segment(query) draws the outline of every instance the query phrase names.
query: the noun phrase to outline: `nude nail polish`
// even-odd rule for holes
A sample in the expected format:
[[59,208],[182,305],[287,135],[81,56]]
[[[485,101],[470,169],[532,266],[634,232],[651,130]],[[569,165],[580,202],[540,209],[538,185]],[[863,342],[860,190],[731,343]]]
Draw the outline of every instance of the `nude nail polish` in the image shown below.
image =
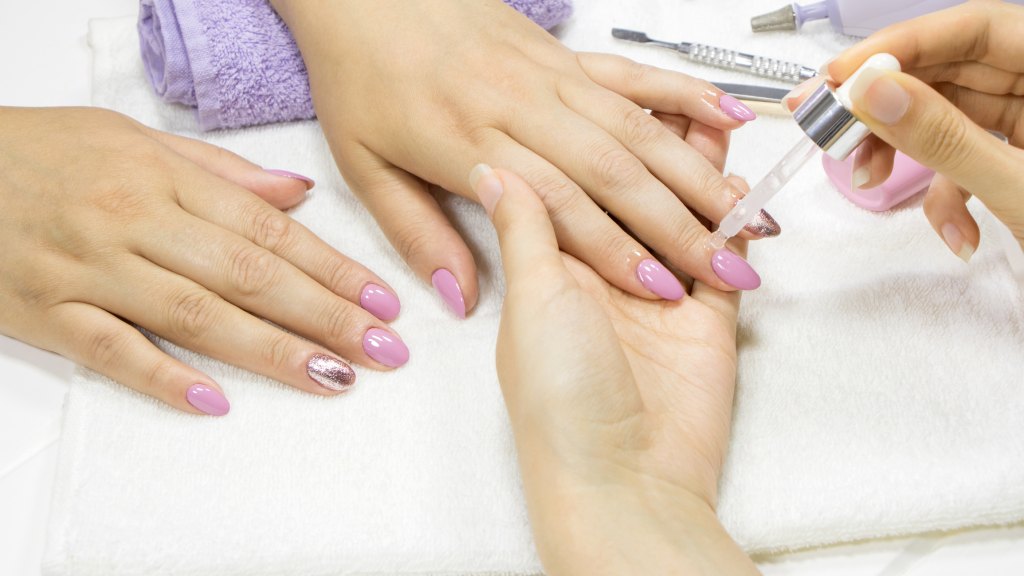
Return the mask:
[[385,330],[377,328],[372,328],[365,333],[363,340],[363,350],[374,360],[388,367],[398,367],[403,365],[409,360],[409,350],[401,339],[396,335]]
[[680,300],[686,294],[682,285],[676,277],[658,261],[653,259],[645,259],[638,264],[636,271],[637,275],[642,285],[649,291],[666,300]]
[[321,386],[332,391],[345,391],[355,383],[356,376],[352,368],[346,363],[336,358],[323,354],[317,353],[312,355],[307,364],[307,375]]
[[743,122],[747,122],[757,119],[756,113],[736,98],[728,94],[722,94],[719,100],[719,108],[728,116],[736,120]]
[[395,294],[389,290],[383,287],[373,283],[369,283],[364,288],[360,296],[360,306],[382,321],[389,322],[394,319],[399,315],[401,306],[399,300]]
[[760,286],[761,280],[759,276],[745,259],[727,249],[723,248],[714,252],[711,263],[713,271],[722,280],[733,287],[743,290],[754,290]]
[[968,242],[957,226],[950,222],[942,224],[940,230],[943,238],[950,250],[966,263],[969,262],[975,251],[975,247]]
[[294,179],[303,181],[306,185],[307,191],[311,189],[315,186],[315,182],[310,178],[290,171],[278,169],[264,169],[264,171],[274,175],[286,178]]
[[186,399],[188,403],[197,409],[206,414],[214,416],[222,416],[228,413],[230,409],[230,404],[224,395],[219,391],[213,387],[202,384],[194,384],[186,390]]
[[441,268],[435,271],[431,278],[432,284],[435,289],[441,296],[447,306],[458,318],[466,318],[466,307],[461,289],[454,275],[446,269]]

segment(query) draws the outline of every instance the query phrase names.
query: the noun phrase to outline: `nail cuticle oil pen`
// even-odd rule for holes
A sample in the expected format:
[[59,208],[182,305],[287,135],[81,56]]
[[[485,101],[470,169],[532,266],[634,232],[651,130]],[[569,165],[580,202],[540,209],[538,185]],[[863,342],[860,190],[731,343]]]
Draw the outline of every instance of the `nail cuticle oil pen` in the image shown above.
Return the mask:
[[856,78],[867,70],[883,70],[900,71],[900,64],[893,55],[882,53],[871,57],[841,86],[834,90],[825,82],[809,96],[793,113],[793,117],[805,135],[732,209],[721,221],[718,228],[711,236],[709,243],[713,251],[723,248],[727,240],[737,234],[758,215],[772,197],[779,192],[807,161],[819,150],[838,160],[845,160],[871,133],[868,127],[857,119],[850,111],[852,105],[849,92]]

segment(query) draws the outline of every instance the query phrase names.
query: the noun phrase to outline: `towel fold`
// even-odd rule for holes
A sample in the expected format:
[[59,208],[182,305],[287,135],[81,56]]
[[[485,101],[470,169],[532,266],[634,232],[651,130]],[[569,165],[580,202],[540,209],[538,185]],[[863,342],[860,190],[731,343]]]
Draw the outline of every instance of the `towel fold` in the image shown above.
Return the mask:
[[[156,93],[167,102],[197,107],[199,126],[204,131],[314,118],[305,64],[289,31],[267,0],[141,0],[138,27],[141,52],[147,75]],[[571,0],[503,0],[544,28],[550,28],[566,20],[573,10]]]
[[[473,248],[481,279],[478,307],[465,322],[452,318],[434,292],[410,272],[339,176],[315,121],[246,130],[208,133],[203,137],[260,163],[290,168],[315,178],[319,185],[292,215],[341,251],[369,266],[389,282],[403,300],[403,314],[395,324],[413,353],[409,364],[391,373],[360,369],[358,387],[341,399],[315,397],[158,341],[163,348],[216,378],[232,399],[232,413],[221,420],[184,415],[84,369],[76,375],[68,396],[48,534],[46,573],[53,576],[196,575],[519,575],[540,573],[522,499],[512,440],[494,370],[494,346],[503,288],[499,254],[490,224],[480,207],[447,196],[442,205]],[[969,266],[948,252],[922,215],[918,200],[884,215],[861,211],[833,190],[819,165],[813,160],[768,207],[784,228],[781,237],[751,243],[749,260],[765,281],[760,289],[744,295],[740,321],[740,360],[733,435],[721,486],[720,517],[747,551],[759,552],[1024,519],[1024,296],[1012,278],[989,215],[974,201],[970,207],[981,223],[982,241]],[[768,35],[752,40],[744,17],[721,18],[721,2],[579,0],[577,15],[560,32],[570,48],[624,53],[631,58],[728,82],[751,81],[747,76],[697,67],[667,51],[613,41],[608,32],[613,25],[647,31],[653,36],[722,44],[818,65],[849,43],[824,27],[797,35]],[[199,130],[190,109],[167,106],[153,95],[136,54],[132,21],[95,21],[89,35],[94,51],[94,101],[166,130],[195,135]],[[800,134],[788,118],[762,117],[734,133],[728,170],[753,178],[765,172]],[[728,5],[735,15],[763,13],[763,2],[739,0]]]

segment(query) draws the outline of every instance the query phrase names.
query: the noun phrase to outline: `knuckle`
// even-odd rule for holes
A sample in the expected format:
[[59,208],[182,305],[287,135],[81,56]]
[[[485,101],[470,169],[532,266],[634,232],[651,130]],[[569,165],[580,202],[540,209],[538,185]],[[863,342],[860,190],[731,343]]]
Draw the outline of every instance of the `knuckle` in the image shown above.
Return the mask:
[[668,231],[669,235],[670,246],[673,254],[693,253],[702,249],[707,235],[706,231],[703,227],[687,222],[680,218],[675,221]]
[[575,214],[579,203],[581,191],[568,179],[557,173],[546,172],[533,179],[528,180],[542,201],[552,220],[558,222],[566,220],[570,215]]
[[220,298],[210,292],[203,290],[183,290],[171,297],[168,306],[168,323],[172,335],[180,340],[191,341],[200,340],[214,325],[217,320],[217,310]]
[[321,337],[323,342],[333,344],[346,343],[356,341],[357,337],[356,333],[362,324],[353,314],[349,306],[340,305],[336,302],[327,302],[322,313],[317,316],[321,319]]
[[592,174],[594,185],[599,191],[624,187],[639,181],[642,167],[639,162],[630,152],[618,146],[609,144],[595,147],[592,154],[588,155],[592,169]]
[[123,333],[107,330],[98,330],[88,336],[85,343],[85,352],[88,358],[98,367],[107,367],[117,364],[120,358],[126,351],[128,340]]
[[267,368],[272,373],[278,374],[287,373],[290,367],[290,361],[292,357],[293,343],[292,337],[283,331],[277,330],[271,330],[267,338],[262,339],[262,343],[259,347],[257,357],[261,365]]
[[229,258],[228,278],[234,290],[244,296],[254,296],[264,293],[272,288],[276,282],[279,275],[279,268],[277,258],[270,252],[255,245],[243,245],[233,251]]
[[417,262],[426,255],[429,254],[429,249],[436,241],[437,237],[428,226],[416,224],[411,224],[396,231],[393,235],[393,244],[396,250],[404,257],[406,261],[412,263]]
[[177,371],[178,367],[176,363],[169,358],[161,358],[148,367],[143,375],[143,379],[140,384],[155,392],[168,391],[172,387],[174,379],[173,376]]
[[960,165],[961,161],[968,155],[968,127],[962,114],[934,113],[923,116],[918,127],[915,132],[921,136],[920,141],[922,155],[947,169],[953,169]]
[[625,70],[626,80],[632,85],[642,85],[647,82],[653,70],[651,66],[625,58],[623,58],[625,65]]
[[254,204],[253,213],[250,218],[251,226],[251,237],[254,243],[272,252],[281,250],[290,239],[294,223],[290,218],[282,213],[261,204]]
[[622,116],[622,130],[625,141],[640,146],[652,145],[657,142],[664,133],[665,128],[660,122],[643,109],[632,105]]

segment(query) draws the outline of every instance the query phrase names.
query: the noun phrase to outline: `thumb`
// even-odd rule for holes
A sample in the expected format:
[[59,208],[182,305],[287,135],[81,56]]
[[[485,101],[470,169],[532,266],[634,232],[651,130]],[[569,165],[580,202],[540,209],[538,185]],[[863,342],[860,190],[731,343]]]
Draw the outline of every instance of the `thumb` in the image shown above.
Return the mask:
[[994,212],[1007,214],[1020,211],[1020,175],[1018,152],[994,137],[972,121],[946,98],[915,77],[898,72],[879,70],[865,70],[856,80],[850,91],[854,115],[868,126],[880,138],[919,162],[946,176],[961,187],[979,197]]
[[478,164],[470,173],[470,183],[480,202],[486,209],[494,224],[498,235],[507,282],[510,287],[523,283],[527,283],[540,272],[554,270],[565,272],[554,230],[543,202],[526,182],[513,173],[503,170],[496,171],[484,164]]

